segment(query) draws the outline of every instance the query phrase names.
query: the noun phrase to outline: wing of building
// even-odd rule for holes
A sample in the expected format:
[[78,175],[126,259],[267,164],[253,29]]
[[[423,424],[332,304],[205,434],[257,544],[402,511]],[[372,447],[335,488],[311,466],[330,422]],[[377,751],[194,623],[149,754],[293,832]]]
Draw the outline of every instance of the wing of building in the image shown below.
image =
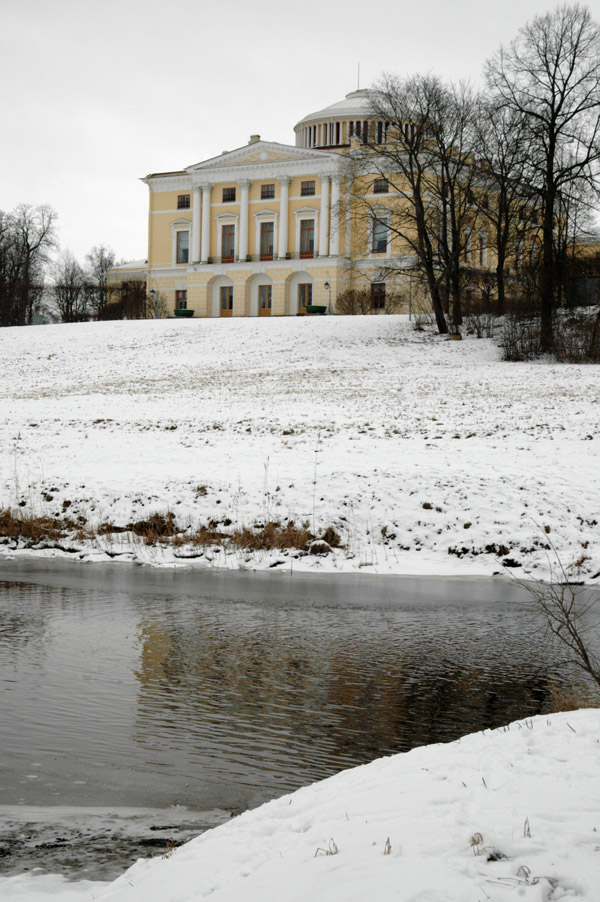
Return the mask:
[[150,306],[160,298],[165,313],[203,317],[298,315],[320,306],[332,311],[341,292],[359,287],[373,311],[386,309],[386,298],[393,294],[399,313],[415,303],[419,280],[411,280],[415,260],[388,228],[395,198],[375,168],[366,182],[362,165],[362,192],[369,198],[369,220],[352,215],[353,158],[364,157],[364,145],[385,142],[386,122],[373,117],[371,91],[358,89],[339,102],[307,116],[296,125],[294,146],[266,141],[254,134],[247,145],[180,170],[150,174],[144,178],[150,194],[147,288]]

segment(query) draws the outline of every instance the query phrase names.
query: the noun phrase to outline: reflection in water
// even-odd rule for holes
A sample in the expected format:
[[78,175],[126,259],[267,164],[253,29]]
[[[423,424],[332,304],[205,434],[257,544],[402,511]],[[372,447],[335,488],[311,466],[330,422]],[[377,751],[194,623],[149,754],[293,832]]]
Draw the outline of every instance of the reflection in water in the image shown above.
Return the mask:
[[211,593],[151,593],[127,589],[55,588],[5,583],[0,596],[0,754],[0,799],[4,804],[132,806],[158,807],[179,803],[198,810],[244,808],[350,766],[425,743],[442,741],[540,711],[548,696],[547,652],[528,612],[511,599],[415,600],[390,597],[390,582],[381,601],[371,593],[364,603],[344,604],[340,595],[296,599],[284,593],[247,601]]
[[258,604],[184,600],[176,606],[171,602],[147,612],[139,624],[140,666],[136,673],[141,686],[137,707],[135,738],[164,767],[177,756],[183,765],[200,774],[204,786],[232,783],[252,791],[253,802],[373,758],[430,742],[450,740],[473,730],[500,725],[512,718],[538,713],[547,696],[548,681],[541,652],[523,639],[525,621],[507,637],[506,628],[515,611],[491,612],[482,604],[471,605],[468,614],[458,606],[421,610],[366,610],[321,606],[301,610],[282,601],[276,610]]

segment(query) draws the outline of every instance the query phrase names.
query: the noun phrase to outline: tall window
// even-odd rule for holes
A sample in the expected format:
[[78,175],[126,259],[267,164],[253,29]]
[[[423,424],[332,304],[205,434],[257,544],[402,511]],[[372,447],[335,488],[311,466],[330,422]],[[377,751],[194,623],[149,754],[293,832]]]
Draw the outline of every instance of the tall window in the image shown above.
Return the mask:
[[309,181],[301,181],[301,196],[311,196],[315,195],[315,180]]
[[190,197],[189,193],[184,195],[178,195],[178,200],[177,205],[178,209],[186,208],[190,208]]
[[263,184],[261,187],[261,199],[271,199],[275,197],[275,184]]
[[389,232],[389,226],[387,222],[379,219],[374,218],[372,222],[372,253],[386,253],[388,248]]
[[226,311],[224,312],[232,311],[233,307],[233,286],[222,286],[220,289],[220,301],[221,311]]
[[222,226],[222,262],[233,262],[235,249],[235,225],[231,224]]
[[300,308],[308,306],[312,304],[312,287],[313,287],[311,283],[304,283],[298,285],[298,304]]
[[377,194],[383,194],[388,193],[389,189],[389,184],[387,178],[378,178],[374,180],[373,188],[373,192]]
[[272,304],[272,285],[259,285],[259,306],[261,311],[271,310]]
[[187,309],[187,290],[175,290],[176,305],[176,309],[183,310]]
[[385,283],[371,283],[371,308],[378,310],[385,309]]
[[464,259],[467,263],[472,261],[472,232],[471,228],[466,228],[464,234]]
[[187,264],[189,259],[189,231],[178,231],[176,234],[176,262],[179,264]]
[[486,231],[481,231],[479,238],[479,261],[481,266],[487,266],[488,262],[488,236]]
[[274,227],[274,222],[261,222],[260,227],[260,260],[273,260]]
[[223,189],[222,199],[224,203],[235,202],[236,198],[236,187],[228,187]]
[[314,219],[302,219],[300,227],[300,258],[312,258],[314,255]]

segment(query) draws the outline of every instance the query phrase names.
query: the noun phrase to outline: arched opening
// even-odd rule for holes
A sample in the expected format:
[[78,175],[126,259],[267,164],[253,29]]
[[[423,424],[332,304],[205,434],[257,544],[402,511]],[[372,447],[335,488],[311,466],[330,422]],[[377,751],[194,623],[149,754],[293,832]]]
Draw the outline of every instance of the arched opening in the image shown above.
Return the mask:
[[211,310],[213,317],[230,317],[233,315],[234,303],[234,289],[233,282],[227,276],[219,276],[214,278],[210,284]]
[[273,299],[273,283],[271,278],[263,273],[257,273],[250,279],[250,316],[271,316]]
[[307,305],[313,303],[313,277],[305,271],[300,271],[292,274],[288,279],[286,283],[286,300],[285,307],[287,315],[296,315],[299,313],[304,313]]

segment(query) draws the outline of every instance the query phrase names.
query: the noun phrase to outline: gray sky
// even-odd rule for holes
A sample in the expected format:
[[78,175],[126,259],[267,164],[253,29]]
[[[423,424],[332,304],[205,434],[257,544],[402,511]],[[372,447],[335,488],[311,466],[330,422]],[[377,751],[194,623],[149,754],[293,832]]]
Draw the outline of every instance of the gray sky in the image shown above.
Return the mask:
[[81,260],[94,244],[110,245],[121,259],[146,257],[147,189],[138,179],[150,172],[178,169],[245,144],[252,132],[266,139],[294,144],[293,125],[307,113],[339,100],[357,87],[357,65],[360,61],[361,87],[369,87],[383,71],[406,74],[430,70],[453,79],[468,78],[478,84],[484,62],[501,43],[508,43],[527,20],[556,6],[547,0],[504,0],[500,2],[423,0],[413,3],[383,0],[376,3],[324,0],[255,0],[251,3],[232,0],[2,0],[0,19],[0,102],[4,124],[0,144],[0,209],[8,211],[20,202],[51,204],[59,214],[59,241]]

